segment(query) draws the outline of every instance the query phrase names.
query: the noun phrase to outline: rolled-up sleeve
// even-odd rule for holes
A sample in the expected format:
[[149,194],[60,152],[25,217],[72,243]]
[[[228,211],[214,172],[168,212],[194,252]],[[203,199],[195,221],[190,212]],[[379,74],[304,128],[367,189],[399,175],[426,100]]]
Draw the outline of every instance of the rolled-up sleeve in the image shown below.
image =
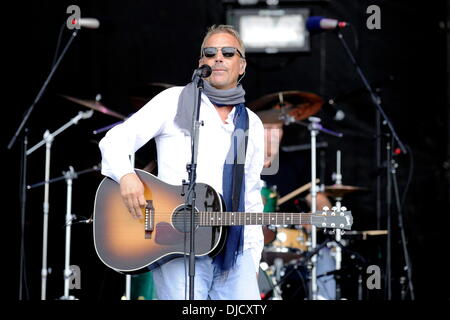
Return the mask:
[[[253,153],[249,159],[250,162],[246,174],[246,212],[263,212],[264,207],[262,202],[261,191],[262,184],[261,177],[261,173],[264,163],[264,128],[259,118],[254,113],[253,115],[254,120],[249,133],[251,137],[249,140],[252,144]],[[261,225],[251,225],[245,227],[247,230],[247,244],[253,259],[256,273],[258,272],[261,255],[264,245],[264,239]]]

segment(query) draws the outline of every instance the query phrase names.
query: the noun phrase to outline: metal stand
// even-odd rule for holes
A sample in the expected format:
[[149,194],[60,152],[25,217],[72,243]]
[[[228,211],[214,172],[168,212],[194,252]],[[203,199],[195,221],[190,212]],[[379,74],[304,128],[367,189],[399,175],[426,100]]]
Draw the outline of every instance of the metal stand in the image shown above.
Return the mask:
[[26,202],[26,198],[27,194],[26,191],[27,169],[27,158],[26,151],[28,147],[28,137],[27,135],[28,131],[26,128],[24,131],[22,146],[21,155],[21,161],[20,180],[21,184],[20,199],[21,221],[21,228],[20,261],[20,265],[19,288],[19,300],[22,300],[23,294],[23,282],[26,286],[26,299],[28,299],[28,290],[26,278],[26,272],[25,249],[25,224]]
[[[344,134],[334,132],[323,127],[320,123],[320,118],[316,117],[309,117],[310,124],[306,123],[294,119],[290,116],[285,116],[285,124],[296,123],[307,127],[310,132],[311,140],[311,212],[316,212],[317,198],[316,173],[316,138],[319,132],[319,131],[338,137],[342,137]],[[312,255],[308,269],[310,269],[310,278],[311,276],[309,298],[311,300],[317,300],[317,274],[316,267],[317,259],[316,255]],[[317,244],[317,230],[316,226],[312,225],[311,230],[311,250],[315,251]]]
[[[125,295],[123,298],[123,300],[131,300],[131,277],[133,277],[129,274],[126,274],[125,277]],[[133,155],[130,155],[130,161],[134,168],[135,164],[135,154],[131,154]],[[116,125],[115,123],[114,126]]]
[[[336,166],[335,184],[340,185],[342,184],[341,163],[341,154],[340,150],[337,150],[337,168]],[[339,245],[335,245],[335,268],[337,272],[341,269],[342,255],[342,249]],[[341,300],[341,290],[339,281],[336,281],[336,300]],[[342,233],[340,229],[336,229],[335,234],[335,239],[336,243],[340,243]],[[336,206],[337,211],[341,211],[341,205],[342,197],[336,197],[335,208]]]
[[[47,179],[42,182],[27,186],[27,189],[35,188],[44,185],[47,189],[49,184],[65,179],[66,180],[67,190],[66,208],[65,225],[66,232],[65,235],[65,257],[64,280],[64,295],[59,299],[64,300],[77,300],[74,296],[69,295],[70,280],[73,274],[73,271],[70,267],[70,258],[71,236],[71,227],[76,216],[72,214],[72,191],[73,179],[79,178],[77,177],[83,174],[100,170],[100,166],[94,166],[86,170],[75,172],[72,166],[69,166],[69,171],[65,172],[63,176],[57,178],[51,179]],[[77,222],[84,223],[90,223],[90,219],[82,221]],[[46,259],[44,259],[45,265],[46,267]],[[46,246],[45,251],[46,253]]]
[[73,296],[69,295],[69,284],[73,272],[70,268],[70,259],[71,237],[71,231],[72,221],[74,217],[72,214],[72,185],[73,179],[78,178],[72,166],[70,166],[68,171],[64,175],[66,180],[67,188],[66,214],[66,220],[65,227],[66,231],[65,240],[65,257],[64,280],[64,295],[59,299],[64,300],[78,300]]
[[398,165],[397,165],[396,161],[392,159],[391,170],[392,182],[394,189],[394,194],[396,201],[398,216],[398,223],[401,234],[401,239],[402,247],[404,255],[405,263],[405,269],[407,273],[407,278],[403,277],[400,278],[400,283],[402,287],[401,292],[401,299],[405,301],[406,295],[405,287],[409,288],[411,300],[415,300],[415,296],[413,284],[412,279],[412,265],[410,260],[409,253],[407,247],[407,241],[403,224],[403,217],[401,203],[397,181],[396,170]]
[[[310,130],[311,140],[311,212],[316,212],[317,195],[316,176],[316,137],[320,130],[321,131],[334,136],[341,137],[344,135],[341,133],[336,133],[324,128],[320,124],[320,118],[314,117],[309,117],[310,122],[311,122],[308,128]],[[313,255],[311,261],[312,265],[311,274],[311,281],[310,300],[317,300],[317,273],[316,269],[317,259],[317,255]],[[311,249],[314,250],[317,245],[317,228],[313,225],[311,229]]]
[[[78,31],[74,30],[71,37],[68,41],[61,54],[53,65],[51,70],[44,83],[31,105],[26,111],[22,120],[14,135],[7,146],[8,150],[11,150],[15,142],[21,133],[24,132],[23,137],[23,147],[22,152],[20,181],[21,185],[20,205],[21,209],[21,229],[20,264],[19,294],[19,300],[22,300],[23,280],[25,276],[25,262],[24,236],[25,222],[26,200],[26,174],[27,156],[26,152],[27,144],[27,130],[25,126],[35,106],[40,100],[59,65],[71,44],[77,35]],[[45,300],[45,286],[41,291],[41,298]],[[47,270],[44,275],[47,276]]]
[[199,129],[202,124],[199,119],[201,100],[201,96],[203,89],[203,79],[198,76],[197,83],[197,88],[198,88],[195,100],[196,105],[194,109],[191,139],[191,163],[187,165],[187,169],[189,176],[189,185],[186,199],[186,203],[190,208],[191,211],[190,216],[190,241],[189,264],[189,300],[194,300],[194,290],[195,268],[195,222],[194,224],[196,194],[195,190],[196,182],[196,175],[198,151]]
[[[379,140],[383,136],[379,127],[381,121],[388,127],[389,131],[388,137],[392,138],[392,144],[387,138],[386,145],[387,156],[386,161],[386,176],[387,184],[386,197],[387,223],[388,237],[387,241],[386,284],[387,300],[392,300],[391,275],[392,277],[391,252],[391,235],[392,231],[391,224],[391,179],[393,179],[391,167],[391,162],[393,143],[395,140],[403,154],[408,154],[405,146],[399,138],[392,124],[381,106],[381,100],[371,87],[344,39],[342,33],[336,28],[336,34],[340,42],[345,50],[364,86],[369,93],[371,100],[377,111],[377,164],[380,165],[381,155],[381,143]],[[404,235],[403,225],[400,221],[400,229],[401,227],[403,252],[406,265],[405,267],[408,272],[408,286],[411,291],[411,299],[414,299],[414,293],[412,281],[411,266]],[[377,210],[380,210],[380,196],[377,194]],[[380,181],[382,180],[377,179],[377,192],[380,192]],[[401,210],[398,210],[399,220],[402,220]],[[377,219],[380,217],[380,212],[377,211]],[[400,202],[397,202],[398,209],[400,209]]]
[[41,300],[46,300],[46,285],[47,277],[50,271],[47,266],[48,228],[49,206],[49,188],[50,168],[51,148],[54,138],[73,124],[77,124],[80,119],[90,118],[93,114],[93,110],[83,112],[79,112],[77,116],[72,119],[53,133],[51,133],[47,130],[45,131],[43,140],[28,150],[25,154],[28,156],[44,144],[46,145],[45,168],[45,179],[43,211],[43,233],[42,256],[41,283]]

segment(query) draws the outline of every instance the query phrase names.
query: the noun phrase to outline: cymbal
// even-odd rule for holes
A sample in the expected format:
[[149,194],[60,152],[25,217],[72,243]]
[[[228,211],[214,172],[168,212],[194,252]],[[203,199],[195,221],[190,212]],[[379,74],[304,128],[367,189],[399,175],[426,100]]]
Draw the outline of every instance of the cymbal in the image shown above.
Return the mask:
[[[295,197],[301,193],[311,188],[311,182],[310,182],[306,184],[297,189],[282,197],[278,199],[277,204],[278,205],[280,205],[289,200]],[[320,183],[320,179],[316,179],[316,183]]]
[[367,230],[365,231],[347,231],[346,230],[345,235],[362,235],[363,240],[367,240],[367,236],[376,236],[389,234],[387,230]]
[[85,100],[69,96],[59,94],[61,96],[68,100],[84,106],[104,114],[123,120],[126,118],[125,116],[110,109],[109,109],[99,102],[94,100]]
[[333,184],[335,185],[325,186],[325,195],[332,197],[342,197],[347,194],[359,191],[368,191],[369,189],[361,187],[345,185],[337,184]]
[[263,123],[279,123],[284,122],[283,117],[285,115],[289,115],[295,118],[295,120],[303,120],[318,112],[323,104],[323,99],[319,96],[313,93],[297,91],[284,91],[266,95],[250,103],[249,104],[249,108],[257,113]]

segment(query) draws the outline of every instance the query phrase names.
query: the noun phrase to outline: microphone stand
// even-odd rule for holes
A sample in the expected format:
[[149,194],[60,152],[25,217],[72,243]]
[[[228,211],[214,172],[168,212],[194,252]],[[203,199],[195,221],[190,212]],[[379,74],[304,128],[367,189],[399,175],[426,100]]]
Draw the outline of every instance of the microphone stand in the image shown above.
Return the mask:
[[77,124],[80,119],[85,119],[91,117],[93,114],[93,109],[85,112],[79,112],[78,115],[73,118],[68,122],[53,133],[51,133],[47,130],[45,131],[43,140],[25,152],[27,157],[45,143],[46,147],[45,164],[45,179],[43,211],[43,234],[42,257],[41,282],[41,300],[46,300],[46,283],[49,270],[47,267],[47,250],[48,228],[49,204],[49,189],[50,169],[51,148],[54,138],[73,124]]
[[[191,163],[187,164],[187,171],[189,176],[188,189],[186,200],[187,207],[190,207],[190,241],[189,264],[189,299],[194,301],[194,290],[195,268],[195,214],[195,207],[196,193],[195,189],[196,185],[196,175],[198,151],[199,127],[204,124],[199,121],[200,108],[201,102],[201,95],[204,88],[203,77],[194,75],[193,81],[196,81],[197,87],[196,94],[194,100],[195,106],[193,116],[191,139]],[[187,185],[184,181],[183,184]]]
[[69,165],[69,171],[63,172],[63,176],[31,185],[27,186],[27,189],[31,189],[45,184],[45,185],[65,179],[67,187],[66,214],[65,229],[66,229],[65,238],[65,257],[64,280],[64,295],[59,299],[64,300],[78,300],[73,296],[69,295],[69,289],[71,276],[74,274],[74,269],[70,268],[71,228],[75,215],[72,214],[72,191],[73,179],[79,178],[77,177],[83,174],[100,170],[100,166],[94,166],[91,168],[77,172],[75,172],[73,167]]
[[50,81],[71,44],[77,35],[78,31],[76,29],[72,34],[71,38],[68,41],[61,54],[53,66],[48,76],[33,102],[26,112],[21,122],[14,135],[7,146],[8,150],[11,150],[16,140],[23,131],[23,145],[21,153],[21,167],[20,178],[21,192],[20,196],[21,224],[20,268],[19,291],[19,300],[22,300],[23,278],[24,280],[25,266],[24,261],[25,257],[24,246],[25,217],[26,205],[26,191],[27,159],[27,155],[26,153],[28,141],[27,132],[27,128],[24,128],[35,106],[40,100]]
[[[391,217],[391,198],[392,190],[391,181],[396,182],[392,168],[392,155],[393,145],[387,140],[386,145],[387,158],[386,162],[387,188],[386,192],[387,225],[388,234],[387,241],[386,274],[386,287],[388,300],[391,300],[392,296],[391,275],[392,277],[392,255],[391,244],[392,240],[391,235],[392,234]],[[381,106],[381,99],[374,91],[367,80],[348,46],[344,39],[338,27],[335,32],[339,40],[351,61],[370,96],[372,102],[375,106],[378,112],[377,115],[377,126],[380,122],[380,115],[382,116],[383,122],[389,129],[389,137],[392,136],[392,142],[396,141],[403,154],[408,154],[405,146],[399,138],[391,122],[384,111]],[[414,293],[412,279],[410,258],[405,241],[406,241],[403,228],[403,223],[399,222],[399,226],[402,236],[402,244],[408,279],[408,285],[411,291],[411,298],[414,299]],[[382,143],[378,142],[381,137],[379,128],[377,128],[377,166],[379,163],[380,159],[378,146],[380,147]],[[402,219],[399,200],[399,199],[397,199],[398,216],[400,222]],[[377,209],[379,206],[379,197],[377,194]],[[377,179],[377,190],[378,192],[380,183]]]

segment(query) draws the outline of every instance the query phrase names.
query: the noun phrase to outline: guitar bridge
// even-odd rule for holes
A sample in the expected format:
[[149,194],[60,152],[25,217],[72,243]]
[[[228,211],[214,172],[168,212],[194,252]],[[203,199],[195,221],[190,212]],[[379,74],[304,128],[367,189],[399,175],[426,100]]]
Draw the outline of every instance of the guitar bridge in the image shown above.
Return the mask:
[[145,239],[151,239],[151,235],[154,229],[154,210],[153,201],[151,200],[147,200],[147,204],[145,208],[145,220],[144,225],[145,235]]

